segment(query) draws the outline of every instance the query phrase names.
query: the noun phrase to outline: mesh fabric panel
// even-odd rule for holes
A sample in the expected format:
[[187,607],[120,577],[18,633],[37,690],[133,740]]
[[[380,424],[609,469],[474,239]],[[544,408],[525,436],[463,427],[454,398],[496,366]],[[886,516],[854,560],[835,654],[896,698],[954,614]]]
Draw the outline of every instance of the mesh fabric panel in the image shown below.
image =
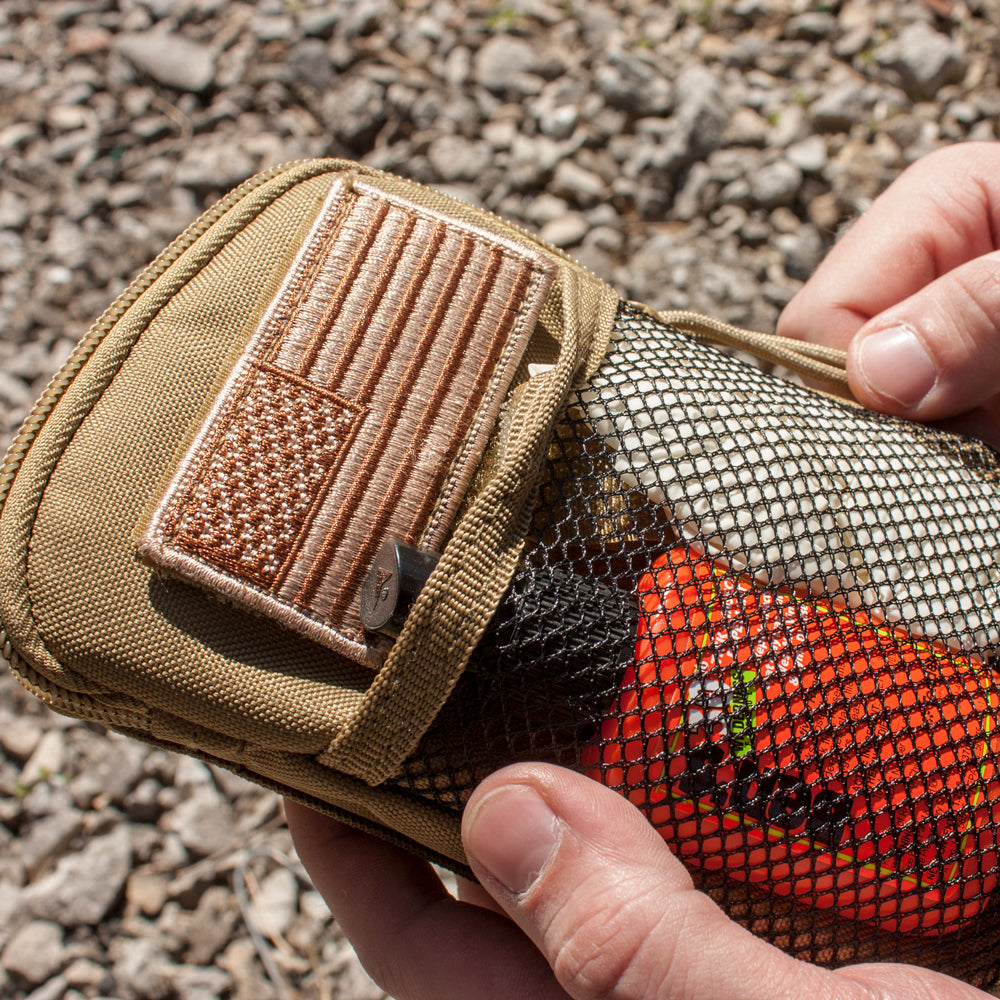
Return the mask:
[[481,777],[510,761],[543,760],[576,767],[626,796],[643,811],[706,889],[737,919],[795,954],[825,964],[894,959],[938,966],[983,985],[995,982],[997,842],[1000,831],[1000,679],[991,668],[1000,634],[998,455],[986,446],[859,409],[762,372],[623,304],[608,356],[590,385],[573,398],[551,448],[528,554],[477,655],[396,784],[457,812]]

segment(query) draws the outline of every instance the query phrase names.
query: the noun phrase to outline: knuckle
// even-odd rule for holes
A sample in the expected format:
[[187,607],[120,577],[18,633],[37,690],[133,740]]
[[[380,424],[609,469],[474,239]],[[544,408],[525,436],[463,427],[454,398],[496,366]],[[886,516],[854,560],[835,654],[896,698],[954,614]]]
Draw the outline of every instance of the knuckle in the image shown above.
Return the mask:
[[593,908],[582,917],[570,920],[570,929],[550,951],[550,963],[557,979],[571,995],[589,1000],[616,1000],[647,995],[646,986],[669,979],[677,940],[675,929],[661,926],[662,905],[644,893],[632,899],[625,899],[618,895],[604,905]]

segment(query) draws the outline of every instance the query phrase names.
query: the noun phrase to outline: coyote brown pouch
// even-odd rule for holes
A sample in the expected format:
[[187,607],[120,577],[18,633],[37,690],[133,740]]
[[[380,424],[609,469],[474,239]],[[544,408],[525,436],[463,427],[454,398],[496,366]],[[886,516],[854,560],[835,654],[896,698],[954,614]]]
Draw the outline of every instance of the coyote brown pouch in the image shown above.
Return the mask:
[[991,667],[1000,637],[1000,457],[983,444],[866,411],[835,396],[774,375],[707,342],[741,346],[812,376],[843,384],[840,354],[717,325],[632,304],[560,251],[493,216],[406,181],[347,162],[310,160],[261,173],[219,202],[149,265],[94,326],[39,400],[8,453],[0,478],[0,640],[19,680],[56,710],[210,761],[462,872],[459,813],[478,780],[508,762],[537,759],[575,767],[630,798],[731,916],[795,954],[827,965],[888,958],[929,964],[985,986],[995,982],[1000,811],[1000,679]]

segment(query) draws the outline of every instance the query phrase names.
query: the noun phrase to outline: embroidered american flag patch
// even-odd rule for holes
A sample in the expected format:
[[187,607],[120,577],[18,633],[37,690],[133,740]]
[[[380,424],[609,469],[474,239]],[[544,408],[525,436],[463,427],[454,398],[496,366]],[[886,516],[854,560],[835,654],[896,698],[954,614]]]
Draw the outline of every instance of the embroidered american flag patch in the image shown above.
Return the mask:
[[209,412],[142,536],[139,553],[163,568],[262,612],[362,663],[377,666],[383,655],[380,642],[363,631],[355,608],[361,583],[382,542],[391,535],[433,549],[442,545],[482,453],[551,283],[555,266],[541,254],[381,188],[375,180],[344,178],[336,183],[278,293]]

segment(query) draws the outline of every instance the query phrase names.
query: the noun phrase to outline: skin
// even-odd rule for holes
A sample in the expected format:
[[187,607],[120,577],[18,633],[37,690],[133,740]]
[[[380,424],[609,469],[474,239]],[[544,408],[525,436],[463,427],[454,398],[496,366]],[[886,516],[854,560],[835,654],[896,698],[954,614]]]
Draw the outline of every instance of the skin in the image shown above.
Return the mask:
[[[687,872],[640,813],[622,797],[579,774],[547,765],[526,764],[500,770],[480,784],[463,813],[463,844],[480,885],[463,885],[458,901],[449,895],[431,867],[398,849],[292,803],[285,806],[299,855],[372,977],[398,1000],[555,1000],[800,1000],[974,1000],[988,995],[937,973],[902,965],[857,965],[830,972],[795,960],[733,924],[709,898],[694,889]],[[779,333],[847,349],[851,390],[861,402],[888,413],[943,424],[1000,445],[1000,144],[964,144],[930,155],[909,168],[847,233],[781,316]]]

